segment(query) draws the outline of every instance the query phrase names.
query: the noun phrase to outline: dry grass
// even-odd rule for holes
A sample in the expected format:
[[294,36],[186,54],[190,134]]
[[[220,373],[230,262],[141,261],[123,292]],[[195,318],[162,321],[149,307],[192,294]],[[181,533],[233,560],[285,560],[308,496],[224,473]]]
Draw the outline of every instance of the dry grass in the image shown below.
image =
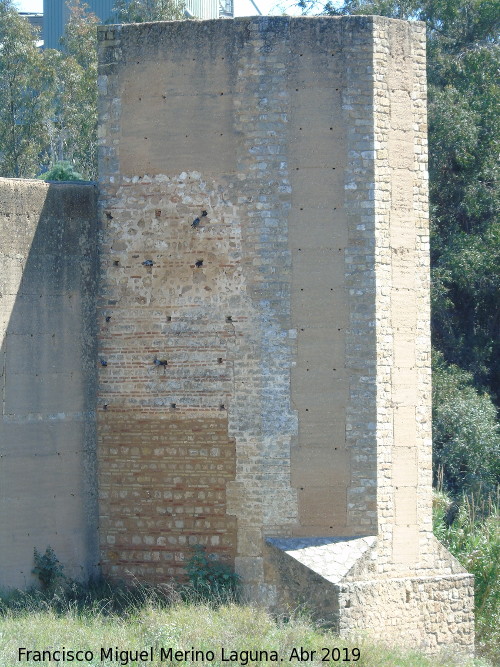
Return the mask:
[[[19,661],[19,647],[37,651],[62,649],[91,651],[94,658],[80,662],[54,662],[45,664],[79,664],[88,667],[114,667],[118,665],[138,667],[158,667],[168,665],[210,665],[214,667],[232,667],[236,665],[266,665],[273,667],[275,654],[280,665],[303,665],[354,664],[366,667],[423,667],[488,666],[486,662],[460,659],[452,655],[428,658],[420,654],[375,645],[362,639],[358,641],[344,641],[327,632],[319,630],[305,618],[298,614],[290,619],[278,621],[261,609],[233,604],[229,604],[216,608],[205,603],[176,602],[161,607],[146,601],[119,613],[109,613],[110,606],[101,600],[92,607],[83,608],[69,604],[65,610],[56,611],[49,604],[44,611],[38,604],[31,608],[5,610],[0,618],[0,667],[17,667],[21,664],[44,664],[39,662]],[[161,649],[190,651],[194,648],[205,653],[196,660],[168,660],[168,654],[161,660]],[[148,650],[152,647],[154,659],[135,660],[127,651]],[[322,660],[326,649],[333,650],[336,646],[339,650],[339,660]],[[126,652],[101,661],[101,648]],[[242,651],[268,651],[268,661],[263,654],[257,661]],[[222,661],[222,648],[225,658],[229,658],[232,651],[238,652],[237,660]],[[354,648],[359,648],[360,656],[356,662]]]

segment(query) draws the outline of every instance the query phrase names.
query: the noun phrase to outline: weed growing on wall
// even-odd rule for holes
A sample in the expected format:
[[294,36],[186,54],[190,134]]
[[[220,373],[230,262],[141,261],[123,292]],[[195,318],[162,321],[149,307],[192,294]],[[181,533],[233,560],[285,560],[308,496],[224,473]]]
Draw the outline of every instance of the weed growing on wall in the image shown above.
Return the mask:
[[55,164],[49,170],[38,177],[38,179],[48,181],[79,181],[84,180],[82,175],[74,169],[73,165],[66,161],[60,161]]
[[48,546],[42,555],[35,547],[34,552],[34,560],[35,566],[32,571],[38,578],[41,584],[43,590],[48,590],[63,582],[66,578],[63,572],[64,566],[61,564],[52,548]]
[[241,583],[240,578],[227,564],[219,561],[214,554],[207,554],[205,547],[201,545],[196,545],[192,549],[193,553],[186,566],[186,572],[190,583],[196,594],[200,595],[202,599],[217,602],[223,602],[237,599]]

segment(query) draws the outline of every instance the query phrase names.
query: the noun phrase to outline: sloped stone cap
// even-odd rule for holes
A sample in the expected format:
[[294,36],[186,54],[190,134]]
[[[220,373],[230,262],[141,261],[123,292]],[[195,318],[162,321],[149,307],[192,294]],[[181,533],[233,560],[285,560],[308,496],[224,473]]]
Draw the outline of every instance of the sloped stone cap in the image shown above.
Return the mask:
[[332,538],[328,537],[292,538],[267,538],[266,542],[270,545],[285,553],[298,562],[330,582],[336,584],[340,583],[365,553],[375,545],[376,541],[375,535],[365,537],[338,537]]

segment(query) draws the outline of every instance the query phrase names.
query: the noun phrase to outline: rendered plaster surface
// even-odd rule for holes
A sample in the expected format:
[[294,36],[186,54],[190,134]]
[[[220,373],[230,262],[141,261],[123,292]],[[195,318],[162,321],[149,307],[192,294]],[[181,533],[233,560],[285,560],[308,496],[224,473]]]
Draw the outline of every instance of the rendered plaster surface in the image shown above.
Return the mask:
[[96,189],[94,184],[49,184],[38,181],[0,179],[0,313],[2,412],[0,419],[0,552],[1,558],[0,587],[24,587],[35,583],[33,553],[35,547],[43,554],[49,544],[64,565],[66,574],[80,579],[95,573],[98,561],[95,426],[96,373],[95,302],[97,288]]

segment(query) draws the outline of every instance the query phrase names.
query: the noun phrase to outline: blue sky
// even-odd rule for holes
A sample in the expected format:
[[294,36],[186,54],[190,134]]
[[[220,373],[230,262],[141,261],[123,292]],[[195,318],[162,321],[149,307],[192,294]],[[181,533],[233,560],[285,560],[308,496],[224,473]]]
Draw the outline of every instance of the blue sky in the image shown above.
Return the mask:
[[[16,4],[20,11],[41,13],[43,10],[43,0],[17,0]],[[250,0],[234,0],[235,6],[235,16],[247,16],[256,15],[257,13]],[[279,4],[282,4],[277,0],[254,0],[263,14],[280,14]]]

